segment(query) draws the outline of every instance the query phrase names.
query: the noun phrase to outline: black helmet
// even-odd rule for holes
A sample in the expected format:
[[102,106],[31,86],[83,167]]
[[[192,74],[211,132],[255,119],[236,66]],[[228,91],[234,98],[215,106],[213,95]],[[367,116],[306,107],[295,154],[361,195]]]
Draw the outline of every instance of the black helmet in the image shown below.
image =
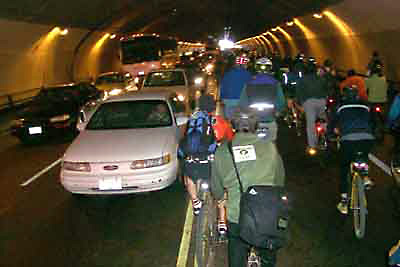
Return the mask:
[[345,87],[343,90],[342,97],[342,101],[345,102],[349,102],[358,101],[359,99],[359,91],[357,87],[353,85],[354,86],[349,87]]
[[236,110],[233,115],[232,121],[232,127],[238,132],[250,132],[255,133],[257,128],[258,122],[258,116],[253,111],[249,109],[242,108],[237,110]]
[[371,69],[371,74],[375,74],[382,75],[383,71],[383,66],[380,64],[374,64]]
[[326,67],[332,67],[333,65],[333,61],[330,59],[326,59],[323,64],[325,68]]

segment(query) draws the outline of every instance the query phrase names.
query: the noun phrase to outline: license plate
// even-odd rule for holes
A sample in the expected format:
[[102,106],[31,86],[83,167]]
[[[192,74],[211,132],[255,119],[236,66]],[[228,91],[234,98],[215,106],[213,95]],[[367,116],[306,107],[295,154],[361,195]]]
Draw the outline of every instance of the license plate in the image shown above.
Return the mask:
[[28,130],[30,135],[38,134],[42,134],[42,127],[38,126],[39,127],[30,127]]
[[99,178],[98,183],[100,191],[101,190],[121,190],[122,188],[122,178],[120,177],[110,177],[108,178]]

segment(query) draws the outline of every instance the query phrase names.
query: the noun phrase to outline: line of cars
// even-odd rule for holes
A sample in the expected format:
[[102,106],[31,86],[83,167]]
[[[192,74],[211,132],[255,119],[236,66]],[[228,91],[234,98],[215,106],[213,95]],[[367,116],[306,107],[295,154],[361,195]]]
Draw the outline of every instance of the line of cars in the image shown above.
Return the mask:
[[150,191],[163,189],[175,181],[178,171],[177,149],[181,131],[178,127],[186,123],[190,105],[194,101],[198,89],[182,69],[160,69],[149,73],[139,85],[128,75],[112,72],[99,75],[94,84],[88,83],[71,84],[42,89],[32,102],[19,113],[18,119],[13,122],[12,133],[24,143],[41,141],[47,137],[59,136],[68,133],[79,133],[67,150],[63,158],[60,176],[61,183],[66,190],[75,194],[121,194]]

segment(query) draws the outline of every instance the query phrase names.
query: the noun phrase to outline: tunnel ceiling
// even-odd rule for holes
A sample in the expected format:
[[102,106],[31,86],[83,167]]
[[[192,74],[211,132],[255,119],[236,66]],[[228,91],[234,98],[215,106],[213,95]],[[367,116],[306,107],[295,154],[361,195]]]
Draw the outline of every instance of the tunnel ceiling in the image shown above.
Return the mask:
[[330,5],[336,4],[344,0],[249,0],[245,1],[233,0],[203,0],[199,1],[183,0],[149,0],[145,1],[125,0],[69,0],[65,1],[55,0],[15,0],[11,1],[3,1],[0,10],[0,17],[28,22],[70,27],[77,27],[92,30],[112,30],[119,33],[134,33],[138,32],[149,33],[158,33],[177,37],[184,40],[206,40],[209,35],[218,37],[222,35],[225,26],[231,26],[232,37],[237,40],[258,34],[291,18],[320,11]]

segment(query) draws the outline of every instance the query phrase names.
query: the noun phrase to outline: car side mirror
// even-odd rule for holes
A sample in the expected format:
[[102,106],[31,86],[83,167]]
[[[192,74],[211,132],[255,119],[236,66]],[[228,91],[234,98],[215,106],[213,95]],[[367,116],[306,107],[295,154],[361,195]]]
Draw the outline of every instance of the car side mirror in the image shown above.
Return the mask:
[[177,126],[181,126],[187,123],[188,119],[188,117],[186,116],[177,116],[176,118]]

